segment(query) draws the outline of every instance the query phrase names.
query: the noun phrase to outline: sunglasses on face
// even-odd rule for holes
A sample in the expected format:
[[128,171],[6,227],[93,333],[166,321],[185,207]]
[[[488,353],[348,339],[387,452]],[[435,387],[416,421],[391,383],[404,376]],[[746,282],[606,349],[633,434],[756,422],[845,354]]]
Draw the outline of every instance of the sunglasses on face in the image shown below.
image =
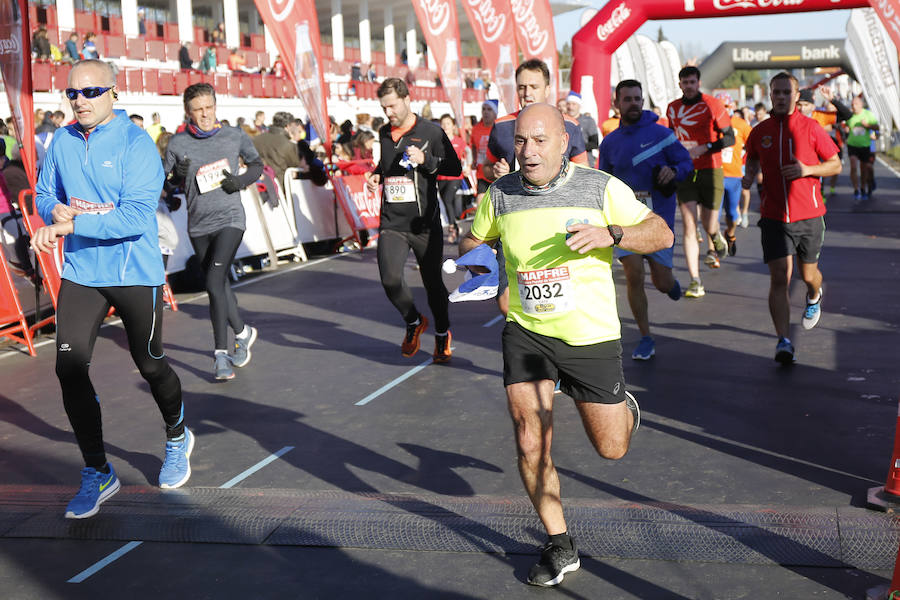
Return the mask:
[[90,99],[97,98],[112,88],[112,86],[108,87],[86,87],[81,89],[71,88],[67,88],[64,93],[69,100],[76,100],[79,94],[82,94],[85,98]]

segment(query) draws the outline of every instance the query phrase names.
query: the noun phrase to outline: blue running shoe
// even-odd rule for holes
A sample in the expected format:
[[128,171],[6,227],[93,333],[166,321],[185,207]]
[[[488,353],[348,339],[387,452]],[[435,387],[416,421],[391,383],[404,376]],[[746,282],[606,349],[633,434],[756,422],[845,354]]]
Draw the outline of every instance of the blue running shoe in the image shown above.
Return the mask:
[[651,336],[643,336],[631,357],[635,360],[649,360],[655,353],[655,342]]
[[159,483],[161,488],[168,489],[178,488],[188,481],[191,475],[190,456],[196,439],[186,426],[182,437],[167,441],[165,447],[165,458],[159,476]]
[[795,360],[794,353],[795,351],[793,346],[789,339],[783,337],[779,339],[776,349],[775,360],[784,365],[788,365],[793,364]]
[[803,327],[808,330],[814,328],[820,319],[821,313],[821,304],[823,293],[821,286],[818,293],[818,298],[815,303],[810,302],[807,296],[807,302],[801,322]]
[[67,506],[65,517],[69,519],[81,519],[91,517],[99,511],[99,505],[119,491],[121,484],[114,470],[110,464],[108,474],[90,467],[86,467],[81,470],[82,475],[81,488]]
[[682,289],[679,282],[676,279],[673,286],[667,293],[667,294],[672,300],[676,301],[680,299],[682,295]]

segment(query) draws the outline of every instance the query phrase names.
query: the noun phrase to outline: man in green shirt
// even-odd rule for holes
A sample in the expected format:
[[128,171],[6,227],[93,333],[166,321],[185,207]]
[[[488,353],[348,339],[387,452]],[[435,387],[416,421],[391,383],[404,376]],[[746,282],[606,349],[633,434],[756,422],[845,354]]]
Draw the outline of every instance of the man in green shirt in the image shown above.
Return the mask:
[[850,175],[854,190],[854,201],[867,200],[873,188],[872,154],[870,148],[872,139],[871,132],[880,130],[877,118],[872,112],[864,108],[864,104],[861,95],[853,98],[851,105],[853,116],[846,121],[849,132],[847,139],[847,144],[851,170]]

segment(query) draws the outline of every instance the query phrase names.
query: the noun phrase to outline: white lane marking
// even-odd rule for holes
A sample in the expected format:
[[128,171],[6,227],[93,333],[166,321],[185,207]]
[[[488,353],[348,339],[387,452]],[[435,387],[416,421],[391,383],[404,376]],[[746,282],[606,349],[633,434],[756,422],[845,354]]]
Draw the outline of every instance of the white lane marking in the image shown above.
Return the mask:
[[900,172],[897,170],[880,156],[876,155],[876,159],[884,166],[890,170],[895,176],[900,177]]
[[139,546],[144,542],[139,541],[130,541],[122,547],[70,579],[66,583],[80,583],[100,570]]
[[[346,256],[353,253],[342,253],[307,262],[279,271],[258,276],[247,280],[232,284],[232,288],[236,288],[241,287],[279,275],[291,272],[317,264],[329,260]],[[206,291],[178,301],[180,303],[191,303],[197,300],[207,297]],[[55,343],[55,337],[35,343],[33,347],[37,348],[50,344]],[[8,351],[0,354],[0,360],[8,358],[12,356],[20,356],[19,352]],[[121,321],[120,317],[101,324],[101,328],[109,326],[118,325]]]
[[290,451],[294,449],[294,446],[285,446],[277,452],[271,455],[220,486],[220,489],[230,489],[235,485],[261,469]]
[[434,361],[430,357],[429,359],[388,383],[356,403],[357,406],[361,406],[365,405],[392,388],[406,380],[425,368]]
[[[67,583],[80,583],[110,564],[123,556],[143,543],[142,541],[130,541],[122,547],[83,571],[70,579]],[[295,446],[286,446],[270,456],[244,471],[221,486],[220,489],[229,489],[235,485],[292,450]]]
[[492,326],[499,322],[505,318],[504,315],[500,314],[502,315],[498,315],[481,326],[484,328],[487,328]]

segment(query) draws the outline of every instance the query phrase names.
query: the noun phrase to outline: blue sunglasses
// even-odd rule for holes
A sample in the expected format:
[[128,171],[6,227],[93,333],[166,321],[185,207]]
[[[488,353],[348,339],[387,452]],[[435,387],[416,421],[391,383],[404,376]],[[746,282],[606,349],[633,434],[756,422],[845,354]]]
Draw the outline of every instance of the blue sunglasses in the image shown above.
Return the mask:
[[76,100],[80,92],[85,98],[90,99],[96,98],[103,94],[114,87],[112,86],[108,87],[86,87],[81,89],[71,88],[67,88],[64,93],[69,100]]

